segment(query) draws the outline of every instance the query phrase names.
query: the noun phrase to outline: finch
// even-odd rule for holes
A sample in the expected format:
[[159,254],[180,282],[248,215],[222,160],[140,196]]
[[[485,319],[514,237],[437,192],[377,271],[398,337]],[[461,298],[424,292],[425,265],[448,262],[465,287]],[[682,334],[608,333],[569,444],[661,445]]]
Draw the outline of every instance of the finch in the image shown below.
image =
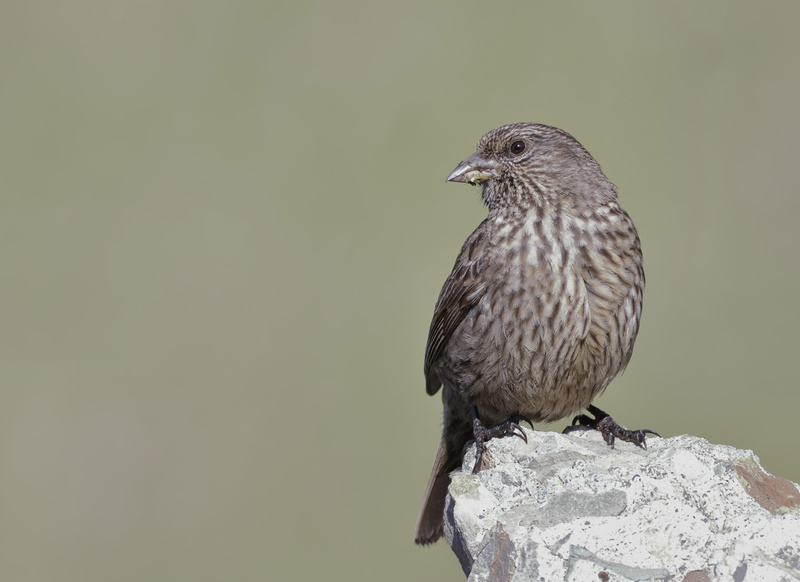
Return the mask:
[[515,433],[525,438],[518,421],[556,421],[586,408],[595,418],[583,414],[574,419],[577,428],[597,428],[612,447],[615,437],[644,447],[647,430],[629,431],[590,404],[629,363],[639,328],[645,283],[640,241],[632,219],[617,203],[617,190],[596,161],[576,139],[561,129],[541,124],[515,123],[490,131],[481,138],[475,152],[456,167],[446,180],[480,185],[488,216],[466,240],[439,295],[429,332],[424,364],[427,394],[433,395],[442,389],[444,429],[415,529],[415,543],[428,545],[443,535],[443,513],[450,472],[460,466],[465,445],[474,438],[479,448],[474,473],[481,468],[484,442],[490,438]]

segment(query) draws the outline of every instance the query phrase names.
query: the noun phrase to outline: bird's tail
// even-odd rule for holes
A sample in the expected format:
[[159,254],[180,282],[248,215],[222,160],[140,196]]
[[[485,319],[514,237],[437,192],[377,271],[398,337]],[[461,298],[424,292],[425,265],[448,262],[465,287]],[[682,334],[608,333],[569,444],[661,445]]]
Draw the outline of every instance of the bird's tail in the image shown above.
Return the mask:
[[451,472],[461,465],[464,446],[471,437],[470,425],[455,427],[452,423],[444,432],[438,448],[415,527],[415,543],[422,545],[431,544],[443,536],[445,503]]
[[415,543],[423,545],[433,543],[443,535],[443,518],[445,502],[449,480],[449,471],[444,470],[447,459],[447,448],[444,436],[443,436],[437,452],[426,489],[422,505],[415,525]]

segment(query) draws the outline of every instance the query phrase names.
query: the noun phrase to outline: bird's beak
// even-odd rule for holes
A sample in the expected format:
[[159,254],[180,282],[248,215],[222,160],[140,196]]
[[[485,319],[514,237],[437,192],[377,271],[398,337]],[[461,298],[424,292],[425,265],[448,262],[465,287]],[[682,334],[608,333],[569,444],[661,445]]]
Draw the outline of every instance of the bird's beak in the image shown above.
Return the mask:
[[446,181],[459,182],[463,182],[475,185],[481,184],[487,181],[496,175],[495,171],[497,167],[496,163],[481,156],[480,152],[476,152],[464,160],[451,172]]

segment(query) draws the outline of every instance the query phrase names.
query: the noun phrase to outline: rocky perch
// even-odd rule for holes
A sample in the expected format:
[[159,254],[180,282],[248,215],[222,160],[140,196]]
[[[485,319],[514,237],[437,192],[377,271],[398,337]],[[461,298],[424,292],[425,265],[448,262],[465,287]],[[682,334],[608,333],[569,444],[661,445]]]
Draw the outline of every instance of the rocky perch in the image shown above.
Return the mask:
[[[528,445],[520,438],[502,437],[489,442],[490,468],[477,474],[453,473],[445,510],[445,534],[470,581],[572,581],[589,582],[671,580],[682,582],[732,581],[737,582],[800,581],[800,490],[796,484],[765,472],[753,452],[710,443],[697,437],[648,438],[648,451],[620,441],[612,450],[595,431],[567,434],[527,431]],[[464,467],[473,466],[474,446],[465,457]]]

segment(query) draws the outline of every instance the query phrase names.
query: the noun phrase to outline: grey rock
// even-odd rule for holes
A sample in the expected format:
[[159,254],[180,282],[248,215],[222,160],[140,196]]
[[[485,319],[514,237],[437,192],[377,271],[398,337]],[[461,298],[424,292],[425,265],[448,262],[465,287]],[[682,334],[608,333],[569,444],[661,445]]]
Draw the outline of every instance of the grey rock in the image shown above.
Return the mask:
[[[765,472],[753,452],[710,443],[702,438],[685,435],[664,439],[650,436],[647,451],[620,441],[612,450],[595,431],[567,435],[526,430],[528,444],[519,438],[506,437],[489,441],[490,467],[476,475],[453,472],[445,512],[445,535],[470,581],[557,582],[674,580],[686,582],[739,581],[800,581],[800,489],[793,483]],[[465,456],[464,467],[471,467],[474,462],[474,446]]]

